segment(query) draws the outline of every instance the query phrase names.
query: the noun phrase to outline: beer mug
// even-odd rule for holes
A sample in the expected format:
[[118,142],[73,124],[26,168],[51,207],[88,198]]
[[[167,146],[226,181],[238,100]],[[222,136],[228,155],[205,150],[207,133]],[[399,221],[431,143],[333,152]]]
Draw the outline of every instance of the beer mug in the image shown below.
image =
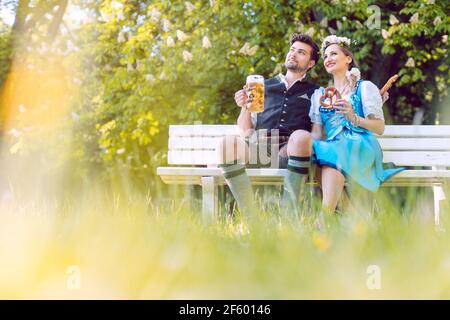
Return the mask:
[[248,101],[246,107],[248,111],[253,112],[259,113],[264,111],[264,77],[260,75],[248,75],[246,82],[246,90]]

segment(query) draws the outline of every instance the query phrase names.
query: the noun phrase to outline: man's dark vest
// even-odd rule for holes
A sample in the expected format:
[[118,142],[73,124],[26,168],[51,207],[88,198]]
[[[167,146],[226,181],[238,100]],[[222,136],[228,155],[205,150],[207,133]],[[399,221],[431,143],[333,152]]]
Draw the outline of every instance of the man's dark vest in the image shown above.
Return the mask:
[[265,100],[264,112],[257,114],[256,130],[261,129],[279,129],[279,135],[289,135],[294,131],[300,129],[311,132],[311,121],[309,114],[311,104],[310,100],[313,93],[319,86],[303,81],[298,81],[287,90],[285,85],[278,76],[265,80]]

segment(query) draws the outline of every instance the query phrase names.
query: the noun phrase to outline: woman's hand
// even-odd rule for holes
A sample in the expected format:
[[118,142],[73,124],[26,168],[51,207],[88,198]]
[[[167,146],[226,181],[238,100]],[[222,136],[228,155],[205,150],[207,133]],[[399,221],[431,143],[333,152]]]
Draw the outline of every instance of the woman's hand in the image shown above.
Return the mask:
[[337,99],[334,104],[333,106],[337,111],[338,109],[337,113],[343,114],[347,120],[351,122],[354,125],[359,126],[360,119],[355,113],[352,104],[348,101],[344,99]]
[[339,111],[336,112],[342,114],[347,118],[347,120],[351,121],[355,119],[354,118],[355,114],[352,106],[350,102],[344,99],[337,99],[333,105],[333,108]]

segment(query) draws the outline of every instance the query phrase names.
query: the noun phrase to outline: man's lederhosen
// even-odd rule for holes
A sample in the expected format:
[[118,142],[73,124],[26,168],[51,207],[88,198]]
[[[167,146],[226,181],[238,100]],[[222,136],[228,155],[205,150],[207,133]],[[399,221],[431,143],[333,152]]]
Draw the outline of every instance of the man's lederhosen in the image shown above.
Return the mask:
[[[287,143],[291,134],[296,130],[305,130],[310,132],[312,126],[309,114],[311,103],[310,99],[315,90],[318,86],[305,81],[299,81],[295,83],[288,89],[283,81],[282,81],[279,76],[265,80],[265,89],[264,112],[257,114],[256,130],[258,139],[254,136],[247,139],[251,148],[251,144],[257,142],[257,148],[264,148],[267,153],[267,156],[271,156],[273,150],[278,150],[278,167],[284,168],[287,164]],[[258,150],[257,154],[251,153],[250,167],[253,164],[260,167],[272,165],[266,165],[266,161],[261,162],[259,158],[259,154],[263,154]],[[256,156],[258,159],[251,158]],[[276,147],[272,146],[276,143]]]

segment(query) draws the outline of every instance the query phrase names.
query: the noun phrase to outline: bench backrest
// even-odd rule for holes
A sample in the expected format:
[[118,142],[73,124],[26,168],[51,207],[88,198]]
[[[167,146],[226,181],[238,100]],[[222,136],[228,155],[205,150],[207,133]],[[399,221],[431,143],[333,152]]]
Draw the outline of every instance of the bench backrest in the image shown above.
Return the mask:
[[[450,167],[450,125],[422,125],[418,126],[410,125],[387,125],[383,136],[379,137],[378,139],[383,150],[384,162],[392,162],[398,166],[425,166]],[[215,149],[220,138],[225,135],[238,135],[239,131],[236,125],[171,125],[169,129],[169,139],[168,164],[173,165],[212,165],[217,163],[217,157]]]

